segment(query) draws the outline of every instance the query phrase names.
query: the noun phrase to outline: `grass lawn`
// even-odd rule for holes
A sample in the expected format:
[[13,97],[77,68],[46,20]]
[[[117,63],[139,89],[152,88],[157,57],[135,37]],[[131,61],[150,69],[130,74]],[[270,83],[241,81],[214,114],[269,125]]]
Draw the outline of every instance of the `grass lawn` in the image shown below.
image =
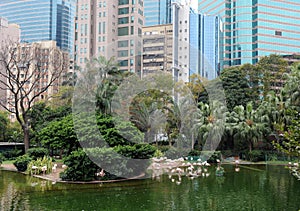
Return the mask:
[[14,164],[12,163],[16,160],[6,160],[5,162],[4,160],[2,164]]

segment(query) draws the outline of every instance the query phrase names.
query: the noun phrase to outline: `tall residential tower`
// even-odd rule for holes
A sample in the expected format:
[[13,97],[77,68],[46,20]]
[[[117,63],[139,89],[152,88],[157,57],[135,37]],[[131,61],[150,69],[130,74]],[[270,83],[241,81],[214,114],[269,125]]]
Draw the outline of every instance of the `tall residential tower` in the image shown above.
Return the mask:
[[77,14],[75,28],[75,57],[74,59],[77,66],[84,68],[86,60],[102,55],[109,59],[113,56],[119,61],[120,70],[127,70],[133,72],[140,72],[141,68],[142,32],[142,27],[144,22],[143,13],[143,0],[82,0],[77,2]]

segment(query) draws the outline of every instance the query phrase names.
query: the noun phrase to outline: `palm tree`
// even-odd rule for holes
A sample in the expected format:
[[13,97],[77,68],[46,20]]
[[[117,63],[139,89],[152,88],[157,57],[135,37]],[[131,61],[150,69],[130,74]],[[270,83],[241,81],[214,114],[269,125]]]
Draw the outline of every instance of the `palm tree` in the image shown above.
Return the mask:
[[[200,137],[202,137],[203,150],[208,150],[210,151],[215,150],[220,142],[225,130],[225,125],[227,113],[227,109],[225,105],[222,104],[218,101],[212,101],[211,105],[200,103],[198,104],[204,119],[202,120],[204,121],[201,125],[199,129]],[[206,140],[205,142],[204,144],[204,140]]]
[[269,121],[269,119],[267,115],[263,113],[261,107],[259,107],[255,110],[253,107],[252,103],[250,102],[245,107],[241,105],[240,106],[236,106],[231,113],[231,117],[232,116],[234,121],[233,125],[233,129],[235,133],[234,138],[237,139],[243,140],[248,144],[249,150],[251,153],[253,146],[254,143],[261,139],[264,133],[267,129],[267,125]]
[[287,102],[288,102],[292,105],[298,107],[300,106],[300,63],[299,63],[292,66],[291,71],[289,74],[285,74],[286,78],[286,82],[284,87],[283,90],[283,94],[284,92],[287,96],[288,97]]

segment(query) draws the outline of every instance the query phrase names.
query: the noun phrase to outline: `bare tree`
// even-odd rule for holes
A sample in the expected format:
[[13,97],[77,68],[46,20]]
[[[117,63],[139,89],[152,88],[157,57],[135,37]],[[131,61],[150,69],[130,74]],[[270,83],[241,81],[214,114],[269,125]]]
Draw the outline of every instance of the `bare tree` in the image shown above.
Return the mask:
[[28,112],[36,101],[47,98],[45,97],[50,94],[57,92],[60,81],[60,77],[63,72],[67,70],[68,66],[68,56],[66,53],[62,53],[55,45],[56,45],[54,41],[43,42],[30,44],[26,43],[11,43],[2,45],[0,49],[0,91],[5,94],[0,95],[0,106],[12,114],[10,115],[16,119],[21,126],[24,134],[25,153],[29,148],[30,144],[29,136],[30,124],[30,120],[28,116]]

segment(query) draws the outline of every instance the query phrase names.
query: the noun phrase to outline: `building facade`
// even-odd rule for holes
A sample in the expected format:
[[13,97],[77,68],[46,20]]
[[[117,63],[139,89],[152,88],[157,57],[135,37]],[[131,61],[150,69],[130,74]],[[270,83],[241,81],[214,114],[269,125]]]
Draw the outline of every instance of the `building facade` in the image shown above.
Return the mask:
[[[22,101],[24,106],[31,105],[41,100],[51,100],[52,95],[57,93],[62,82],[64,76],[69,70],[69,57],[68,53],[61,51],[57,46],[56,41],[40,41],[42,42],[28,43],[21,43],[14,45],[13,50],[12,49],[13,55],[9,55],[9,57],[14,56],[15,60],[14,62],[6,63],[10,65],[9,70],[5,68],[1,71],[5,71],[9,74],[13,75],[14,79],[12,80],[5,77],[7,80],[7,85],[5,86],[6,92],[0,99],[2,103],[6,100],[6,108],[15,113],[15,100],[16,95],[11,92],[12,87],[13,87],[23,90],[19,92],[20,96],[17,97],[18,102]],[[10,120],[15,121],[15,114],[11,113],[9,117]],[[47,87],[50,82],[51,86]]]
[[217,77],[222,63],[223,54],[221,46],[223,29],[221,19],[217,16],[208,16],[200,13],[192,7],[191,3],[187,1],[188,2],[178,2],[173,4],[173,32],[174,36],[173,41],[173,61],[174,75],[185,82],[189,81],[189,77],[193,74],[198,74],[210,80]]
[[173,46],[172,48],[173,40],[173,28],[172,24],[168,24],[164,25],[159,25],[153,26],[143,27],[143,47],[142,78],[148,74],[160,71],[164,71],[172,73],[172,58]]
[[99,0],[83,0],[77,2],[77,10],[75,30],[75,55],[74,59],[77,66],[84,68],[86,61],[94,57],[103,56],[107,58],[115,57],[119,64],[120,70],[135,72],[140,73],[141,69],[142,31],[142,27],[144,22],[143,13],[143,0]]
[[239,65],[247,63],[253,64],[257,63],[260,57],[272,54],[277,54],[282,55],[298,53],[300,52],[300,47],[299,43],[300,39],[300,27],[298,15],[300,11],[300,3],[298,0],[281,1],[257,0],[247,1],[221,0],[215,1],[205,0],[199,0],[199,10],[211,15],[220,15],[223,19],[225,25],[224,48],[224,66],[230,66]]
[[63,50],[68,51],[72,55],[74,35],[75,5],[76,7],[75,0],[25,0],[27,1],[19,0],[2,0],[0,3],[0,16],[6,17],[10,23],[15,23],[20,25],[21,31],[21,41],[30,43],[35,42],[49,40],[53,40],[57,41],[57,45]]
[[144,6],[145,22],[145,26],[159,25],[164,24],[170,24],[172,21],[172,6],[171,4],[172,0],[144,0]]
[[[8,43],[11,43],[12,44],[16,42],[19,42],[20,38],[20,29],[19,25],[15,24],[9,24],[7,19],[0,17],[0,52],[2,52]],[[0,84],[0,99],[2,99],[4,104],[8,103],[7,102],[6,96],[6,92],[3,88],[3,84]],[[5,77],[4,78],[5,72],[5,71],[1,63],[0,65],[0,70],[1,72],[0,77],[0,81],[4,81]],[[4,110],[5,109],[0,106],[0,110]]]

